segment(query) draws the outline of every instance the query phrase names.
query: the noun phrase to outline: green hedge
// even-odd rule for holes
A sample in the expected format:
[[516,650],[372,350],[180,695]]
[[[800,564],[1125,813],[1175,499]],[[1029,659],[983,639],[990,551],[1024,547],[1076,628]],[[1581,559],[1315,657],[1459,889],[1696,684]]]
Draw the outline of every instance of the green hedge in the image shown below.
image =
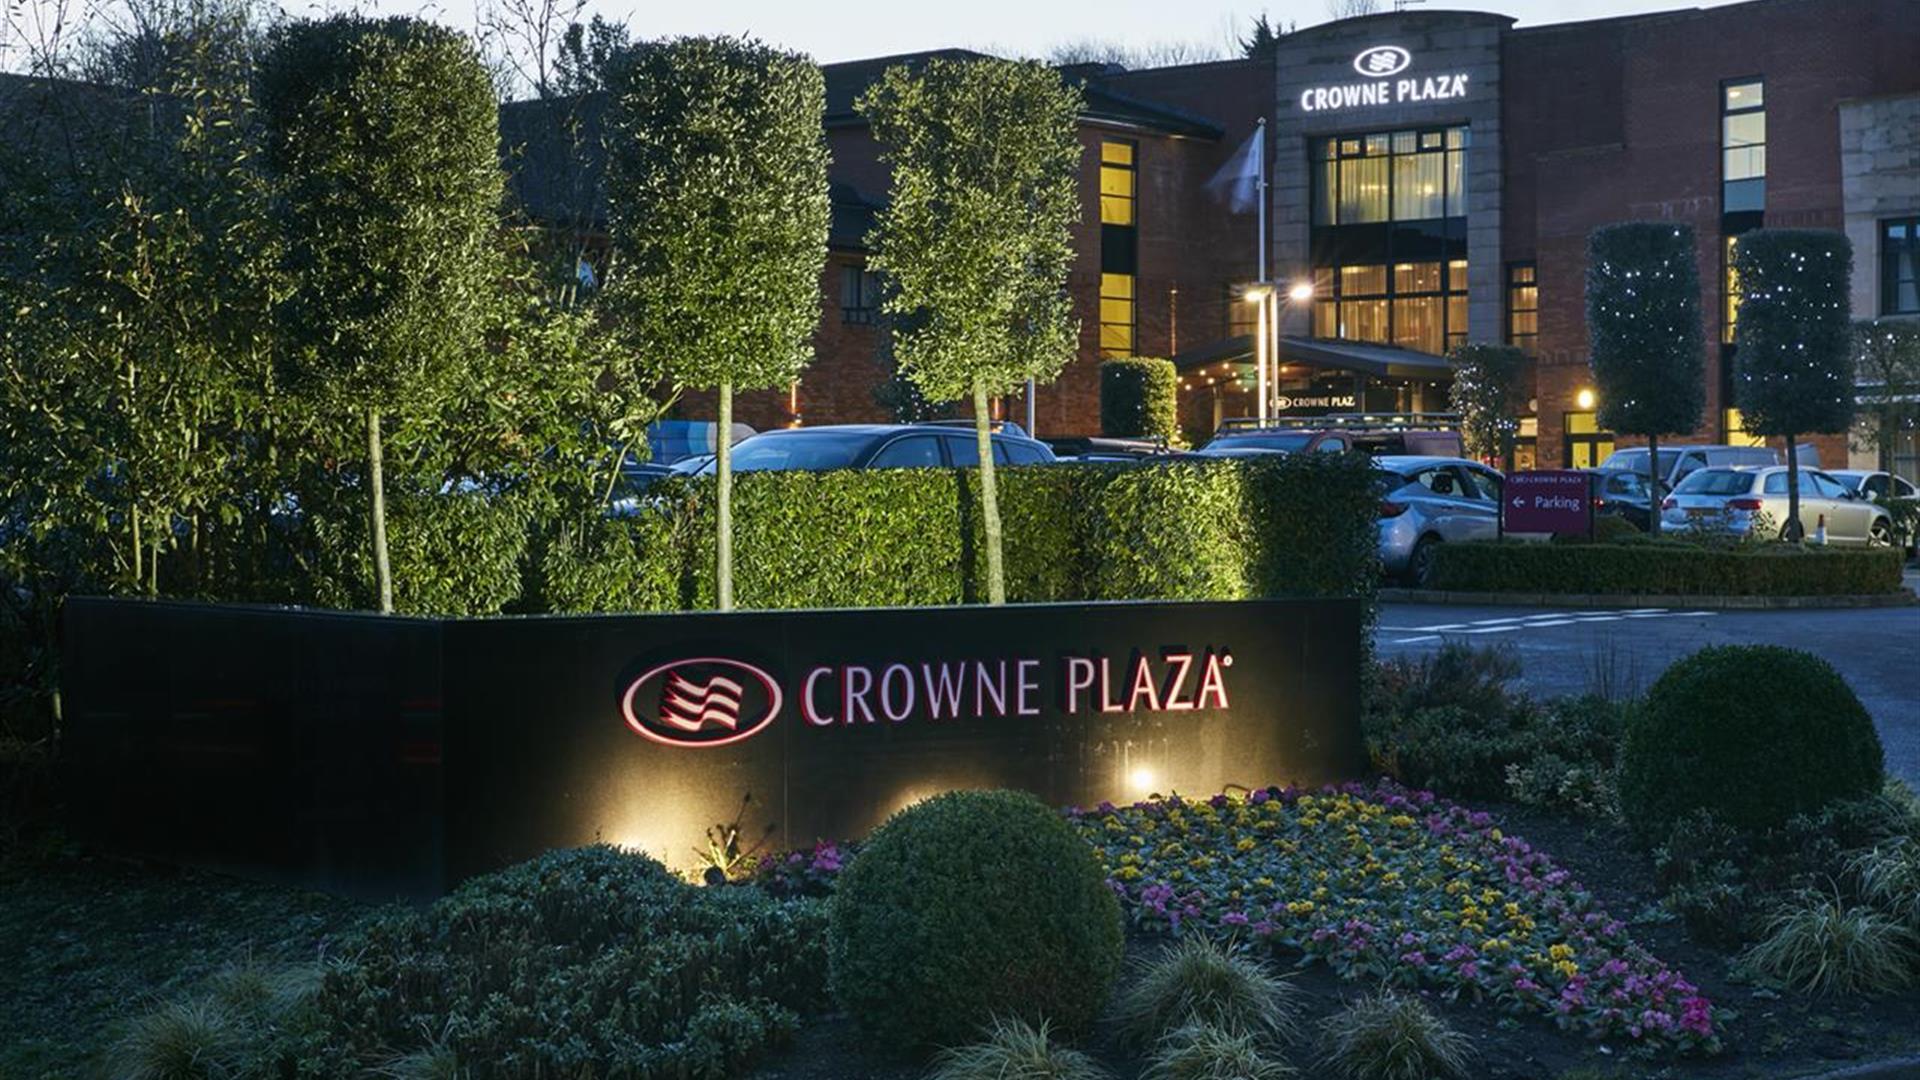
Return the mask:
[[1580,594],[1787,596],[1867,595],[1897,592],[1902,586],[1903,554],[1891,549],[1868,550],[1774,544],[1716,547],[1682,541],[1651,541],[1585,544],[1546,544],[1515,541],[1442,545],[1436,550],[1432,586],[1438,590]]
[[1109,359],[1100,365],[1100,407],[1102,436],[1111,437],[1158,437],[1174,443],[1178,437],[1177,414],[1178,375],[1174,364],[1167,359],[1140,357]]
[[[1315,455],[1284,459],[1132,465],[1061,465],[1003,468],[1000,477],[1009,599],[1018,602],[1127,599],[1234,599],[1288,595],[1371,596],[1376,574],[1376,504],[1369,465],[1359,456]],[[976,472],[918,468],[914,470],[748,473],[737,475],[734,499],[735,586],[739,607],[762,609],[939,605],[976,602],[983,595],[984,559]],[[661,483],[635,518],[587,524],[566,532],[541,557],[539,593],[550,611],[671,610],[714,606],[712,479]]]

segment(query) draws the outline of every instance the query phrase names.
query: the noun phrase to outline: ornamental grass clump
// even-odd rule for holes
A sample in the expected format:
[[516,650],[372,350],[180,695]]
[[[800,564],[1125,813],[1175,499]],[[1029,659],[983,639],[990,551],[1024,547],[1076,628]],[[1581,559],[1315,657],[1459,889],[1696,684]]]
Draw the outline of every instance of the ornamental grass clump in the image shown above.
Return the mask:
[[1275,974],[1264,962],[1198,935],[1183,938],[1156,959],[1140,964],[1115,1009],[1125,1036],[1136,1045],[1149,1045],[1181,1028],[1196,1024],[1249,1037],[1261,1045],[1293,1040],[1299,1033],[1299,994],[1288,979]]
[[1053,1043],[1050,1023],[1043,1020],[1037,1026],[1018,1019],[994,1019],[981,1042],[945,1049],[937,1056],[928,1080],[1110,1080],[1109,1073],[1084,1053]]
[[1389,991],[1359,999],[1324,1021],[1327,1067],[1348,1080],[1423,1080],[1466,1076],[1472,1044],[1417,999]]
[[1743,956],[1743,964],[1753,973],[1795,989],[1821,995],[1836,994],[1882,995],[1911,987],[1920,968],[1920,939],[1898,921],[1869,907],[1848,905],[1837,895],[1806,893],[1785,904],[1768,920],[1763,939]]
[[1854,855],[1848,868],[1858,882],[1862,897],[1915,933],[1920,933],[1920,839],[1910,836],[1899,836]]
[[1120,907],[1093,851],[1060,815],[1029,794],[1004,790],[945,793],[903,810],[875,831],[840,876],[830,904],[828,943],[831,991],[871,1039],[896,1049],[960,1044],[995,1019],[1047,1022],[1068,1038],[1086,1031],[1100,1012],[1122,963],[1124,939]]
[[1141,1076],[1143,1080],[1284,1080],[1295,1075],[1296,1070],[1252,1035],[1207,1024],[1191,1024],[1167,1033],[1155,1047]]
[[246,1036],[233,1012],[206,997],[168,1003],[134,1019],[106,1055],[105,1074],[119,1080],[222,1080],[240,1077],[247,1065]]

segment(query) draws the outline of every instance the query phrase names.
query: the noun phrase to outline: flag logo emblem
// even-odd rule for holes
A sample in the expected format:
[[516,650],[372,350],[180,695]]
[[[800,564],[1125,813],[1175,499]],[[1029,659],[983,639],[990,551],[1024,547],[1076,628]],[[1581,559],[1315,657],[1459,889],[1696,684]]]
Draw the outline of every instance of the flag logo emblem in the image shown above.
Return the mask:
[[1375,46],[1362,51],[1356,57],[1353,63],[1355,70],[1364,77],[1376,79],[1390,77],[1407,69],[1411,64],[1411,55],[1409,51],[1398,46]]
[[783,696],[778,683],[768,672],[742,661],[718,657],[700,657],[676,660],[654,666],[629,683],[621,697],[621,712],[628,727],[636,734],[658,743],[680,747],[709,747],[738,743],[769,727],[780,711]]

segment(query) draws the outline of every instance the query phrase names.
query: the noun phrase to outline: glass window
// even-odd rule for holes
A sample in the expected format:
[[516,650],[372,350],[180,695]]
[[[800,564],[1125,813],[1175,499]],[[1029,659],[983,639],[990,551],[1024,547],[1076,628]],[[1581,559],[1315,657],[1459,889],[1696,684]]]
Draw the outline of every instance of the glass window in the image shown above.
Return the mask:
[[1466,128],[1446,130],[1373,133],[1342,138],[1315,140],[1310,151],[1318,165],[1313,171],[1313,224],[1318,225],[1345,225],[1389,221],[1420,221],[1463,216],[1466,212]]
[[895,440],[878,452],[869,464],[870,468],[894,468],[935,467],[943,464],[938,440],[933,435],[912,435]]
[[1881,315],[1920,314],[1920,217],[1882,222],[1880,259],[1881,265]]
[[949,458],[953,466],[963,468],[977,467],[979,463],[977,437],[972,433],[949,432],[941,436],[946,445]]
[[1136,191],[1135,146],[1132,142],[1117,140],[1104,140],[1101,149],[1100,181],[1101,199],[1101,224],[1129,226],[1136,225]]
[[1393,320],[1392,341],[1396,346],[1437,355],[1444,352],[1446,331],[1444,320],[1444,298],[1438,295],[1395,300],[1393,304]]
[[1764,83],[1757,78],[1725,83],[1722,88],[1722,128],[1723,182],[1722,213],[1760,212],[1764,210],[1767,145]]
[[1729,236],[1724,239],[1723,255],[1724,265],[1723,300],[1723,343],[1733,343],[1736,339],[1738,311],[1741,293],[1739,277],[1735,263],[1737,247],[1737,237]]
[[1425,293],[1437,293],[1443,291],[1441,280],[1441,263],[1401,263],[1394,266],[1394,290],[1396,294]]
[[1699,495],[1732,495],[1745,494],[1751,490],[1754,478],[1753,474],[1729,469],[1715,469],[1698,470],[1675,487],[1675,494]]
[[1027,443],[995,440],[996,461],[1001,461],[1003,454],[1007,463],[1015,465],[1043,464],[1049,459],[1040,448]]
[[[1768,495],[1788,495],[1787,475],[1784,471],[1767,475],[1765,482],[1763,494]],[[1737,494],[1746,492],[1748,488],[1744,486],[1725,492],[1727,494]]]
[[1387,294],[1387,268],[1383,266],[1349,266],[1339,268],[1339,296],[1346,297],[1382,295]]
[[1388,158],[1382,156],[1344,159],[1340,163],[1337,220],[1340,224],[1383,222],[1389,220],[1389,179]]
[[1344,301],[1340,305],[1338,337],[1342,339],[1383,344],[1389,340],[1389,310],[1387,300]]
[[1446,155],[1435,153],[1409,153],[1398,154],[1393,160],[1392,219],[1398,221],[1405,221],[1442,218],[1447,216],[1445,161]]
[[1811,472],[1802,474],[1804,478],[1811,480],[1813,488],[1820,497],[1832,499],[1844,499],[1847,494],[1846,488],[1834,479],[1822,473]]
[[803,429],[789,432],[774,431],[760,434],[738,443],[732,454],[732,466],[736,471],[783,470],[819,471],[849,467],[862,450],[871,444],[867,436],[807,432]]
[[1135,334],[1134,277],[1129,274],[1101,274],[1099,350],[1102,357],[1130,356],[1134,354]]
[[869,324],[873,322],[878,304],[878,289],[874,275],[857,265],[844,265],[842,269],[841,294],[843,322],[851,324]]
[[1537,269],[1534,263],[1509,264],[1507,279],[1507,341],[1531,354],[1536,349],[1538,332],[1538,296]]

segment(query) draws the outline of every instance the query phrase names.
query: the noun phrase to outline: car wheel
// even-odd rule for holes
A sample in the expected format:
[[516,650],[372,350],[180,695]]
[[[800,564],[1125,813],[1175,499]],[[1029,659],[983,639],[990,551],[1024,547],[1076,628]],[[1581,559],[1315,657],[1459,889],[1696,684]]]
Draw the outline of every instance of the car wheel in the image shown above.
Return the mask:
[[1434,554],[1440,540],[1432,536],[1425,536],[1418,541],[1410,554],[1407,575],[1410,585],[1419,588],[1430,588],[1433,571]]
[[1892,547],[1892,539],[1891,530],[1887,522],[1883,520],[1875,520],[1870,527],[1868,537],[1868,543],[1870,547]]

